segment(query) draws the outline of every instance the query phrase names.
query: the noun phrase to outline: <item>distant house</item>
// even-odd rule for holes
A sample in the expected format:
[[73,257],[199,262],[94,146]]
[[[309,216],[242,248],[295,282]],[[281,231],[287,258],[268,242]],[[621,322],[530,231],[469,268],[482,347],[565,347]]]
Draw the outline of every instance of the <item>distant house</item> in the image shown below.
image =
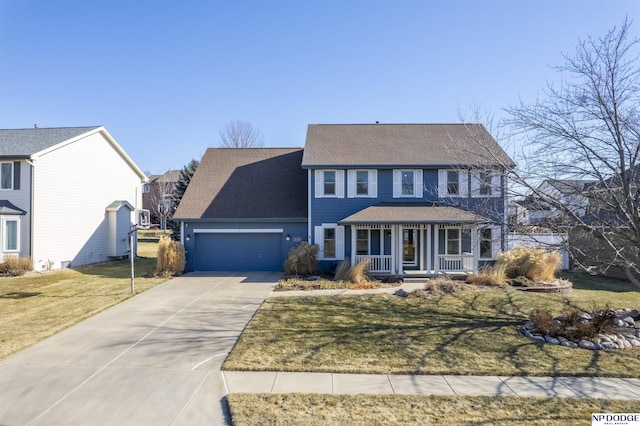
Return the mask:
[[337,263],[348,257],[352,262],[368,259],[371,272],[382,274],[418,273],[427,275],[477,271],[482,264],[493,261],[499,251],[506,248],[507,199],[506,171],[515,164],[481,125],[375,124],[371,125],[309,125],[304,149],[208,149],[173,218],[180,223],[182,239],[187,252],[187,269],[195,270],[281,270],[288,251],[303,240],[319,245],[320,266],[324,270],[333,270]]
[[129,252],[128,235],[131,225],[136,223],[142,206],[141,184],[146,183],[146,176],[131,159],[103,126],[88,127],[44,128],[0,130],[0,259],[9,256],[31,256],[36,270],[42,270],[90,264],[124,256]]
[[180,170],[170,170],[161,175],[150,175],[147,183],[143,184],[142,188],[143,196],[143,208],[150,212],[151,223],[159,225],[161,229],[166,229],[166,220],[172,217],[174,208],[172,198],[176,189],[176,185],[180,177]]
[[534,190],[532,195],[527,196],[520,204],[525,207],[528,213],[528,225],[544,225],[561,220],[566,216],[565,212],[558,208],[559,204],[570,211],[578,217],[583,217],[587,212],[589,201],[588,192],[595,182],[590,180],[568,180],[546,179]]

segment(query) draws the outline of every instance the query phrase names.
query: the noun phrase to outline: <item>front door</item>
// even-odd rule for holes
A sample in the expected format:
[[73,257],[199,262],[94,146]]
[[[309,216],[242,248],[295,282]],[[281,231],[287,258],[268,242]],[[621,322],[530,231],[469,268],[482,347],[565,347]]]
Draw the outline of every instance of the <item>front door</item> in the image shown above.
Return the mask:
[[417,234],[417,229],[402,229],[403,241],[403,266],[417,266]]

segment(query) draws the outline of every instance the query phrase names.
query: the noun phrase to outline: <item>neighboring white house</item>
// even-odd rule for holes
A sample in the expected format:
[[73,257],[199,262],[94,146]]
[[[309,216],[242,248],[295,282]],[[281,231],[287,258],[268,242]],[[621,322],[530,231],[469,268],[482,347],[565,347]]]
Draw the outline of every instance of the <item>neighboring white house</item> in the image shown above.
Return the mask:
[[90,264],[125,256],[129,253],[128,233],[142,206],[141,184],[147,181],[146,176],[102,125],[90,127],[44,128],[0,130],[0,258],[10,255],[32,257],[35,271]]
[[595,181],[583,180],[564,180],[546,179],[536,189],[533,194],[527,197],[521,204],[527,209],[528,217],[528,224],[533,225],[537,225],[544,224],[562,217],[565,214],[553,205],[554,202],[563,206],[579,217],[585,216],[588,205],[588,189]]

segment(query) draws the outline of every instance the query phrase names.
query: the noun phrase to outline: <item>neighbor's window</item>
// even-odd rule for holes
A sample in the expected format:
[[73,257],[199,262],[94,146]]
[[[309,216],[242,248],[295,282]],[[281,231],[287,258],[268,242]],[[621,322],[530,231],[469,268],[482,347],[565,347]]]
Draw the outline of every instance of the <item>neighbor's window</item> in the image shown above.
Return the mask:
[[8,219],[4,221],[3,238],[3,251],[18,251],[18,220],[14,219]]
[[480,231],[480,258],[492,258],[492,228],[481,228]]
[[404,170],[400,173],[402,173],[401,181],[402,195],[405,196],[412,196],[415,194],[414,189],[414,171],[410,170]]
[[447,171],[447,195],[459,195],[460,191],[459,184],[459,171]]
[[369,251],[369,231],[365,229],[366,230],[357,230],[356,241],[356,255],[367,255]]
[[336,171],[324,171],[323,175],[324,187],[324,195],[336,195]]
[[13,163],[9,162],[7,163],[0,163],[0,189],[13,189]]
[[324,245],[323,243],[324,250],[324,259],[331,258],[336,258],[336,232],[335,228],[324,228]]
[[150,185],[148,184],[144,184],[143,187],[143,193],[149,193],[150,191]]
[[356,171],[356,195],[365,195],[365,196],[369,194],[369,175],[368,171]]
[[480,183],[479,190],[479,194],[483,196],[490,196],[492,191],[492,174],[485,172],[480,172],[478,176]]

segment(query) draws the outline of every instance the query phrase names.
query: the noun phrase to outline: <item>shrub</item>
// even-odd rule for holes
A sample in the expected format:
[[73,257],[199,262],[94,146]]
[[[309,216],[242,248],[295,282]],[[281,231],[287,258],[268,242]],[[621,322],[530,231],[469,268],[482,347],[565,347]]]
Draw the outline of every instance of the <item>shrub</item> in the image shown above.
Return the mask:
[[14,276],[20,276],[25,274],[33,269],[33,262],[31,257],[6,256],[3,263],[0,264],[0,273],[7,274]]
[[555,273],[561,261],[561,255],[556,251],[549,252],[542,248],[535,248],[518,246],[507,252],[502,252],[498,257],[496,264],[505,268],[505,273],[508,278],[515,278],[523,276],[537,283],[554,281],[555,277]]
[[346,258],[337,265],[334,279],[337,281],[346,281],[357,284],[369,281],[368,277],[369,265],[369,261],[368,259],[360,261],[353,267],[351,267],[350,258]]
[[565,309],[560,317],[555,319],[548,309],[537,309],[532,312],[531,316],[531,320],[533,324],[533,330],[538,332],[556,337],[561,336],[571,340],[590,339],[601,333],[608,333],[612,331],[614,326],[615,311],[607,307],[595,309],[589,314],[592,319],[587,319],[584,312],[575,308],[569,308]]
[[185,251],[183,246],[179,242],[172,240],[170,237],[164,236],[160,238],[158,245],[157,262],[157,268],[156,273],[163,275],[176,275],[182,273],[185,267]]
[[307,242],[303,242],[290,250],[284,266],[285,272],[288,275],[311,275],[317,270],[317,261],[318,245],[313,245]]
[[468,283],[473,284],[491,286],[501,286],[507,284],[507,278],[505,272],[505,265],[493,265],[484,267],[477,273],[469,274],[466,280]]
[[548,334],[553,336],[557,335],[559,324],[555,321],[553,316],[548,309],[535,309],[531,314],[531,319],[533,326],[533,330],[539,332],[543,334]]

